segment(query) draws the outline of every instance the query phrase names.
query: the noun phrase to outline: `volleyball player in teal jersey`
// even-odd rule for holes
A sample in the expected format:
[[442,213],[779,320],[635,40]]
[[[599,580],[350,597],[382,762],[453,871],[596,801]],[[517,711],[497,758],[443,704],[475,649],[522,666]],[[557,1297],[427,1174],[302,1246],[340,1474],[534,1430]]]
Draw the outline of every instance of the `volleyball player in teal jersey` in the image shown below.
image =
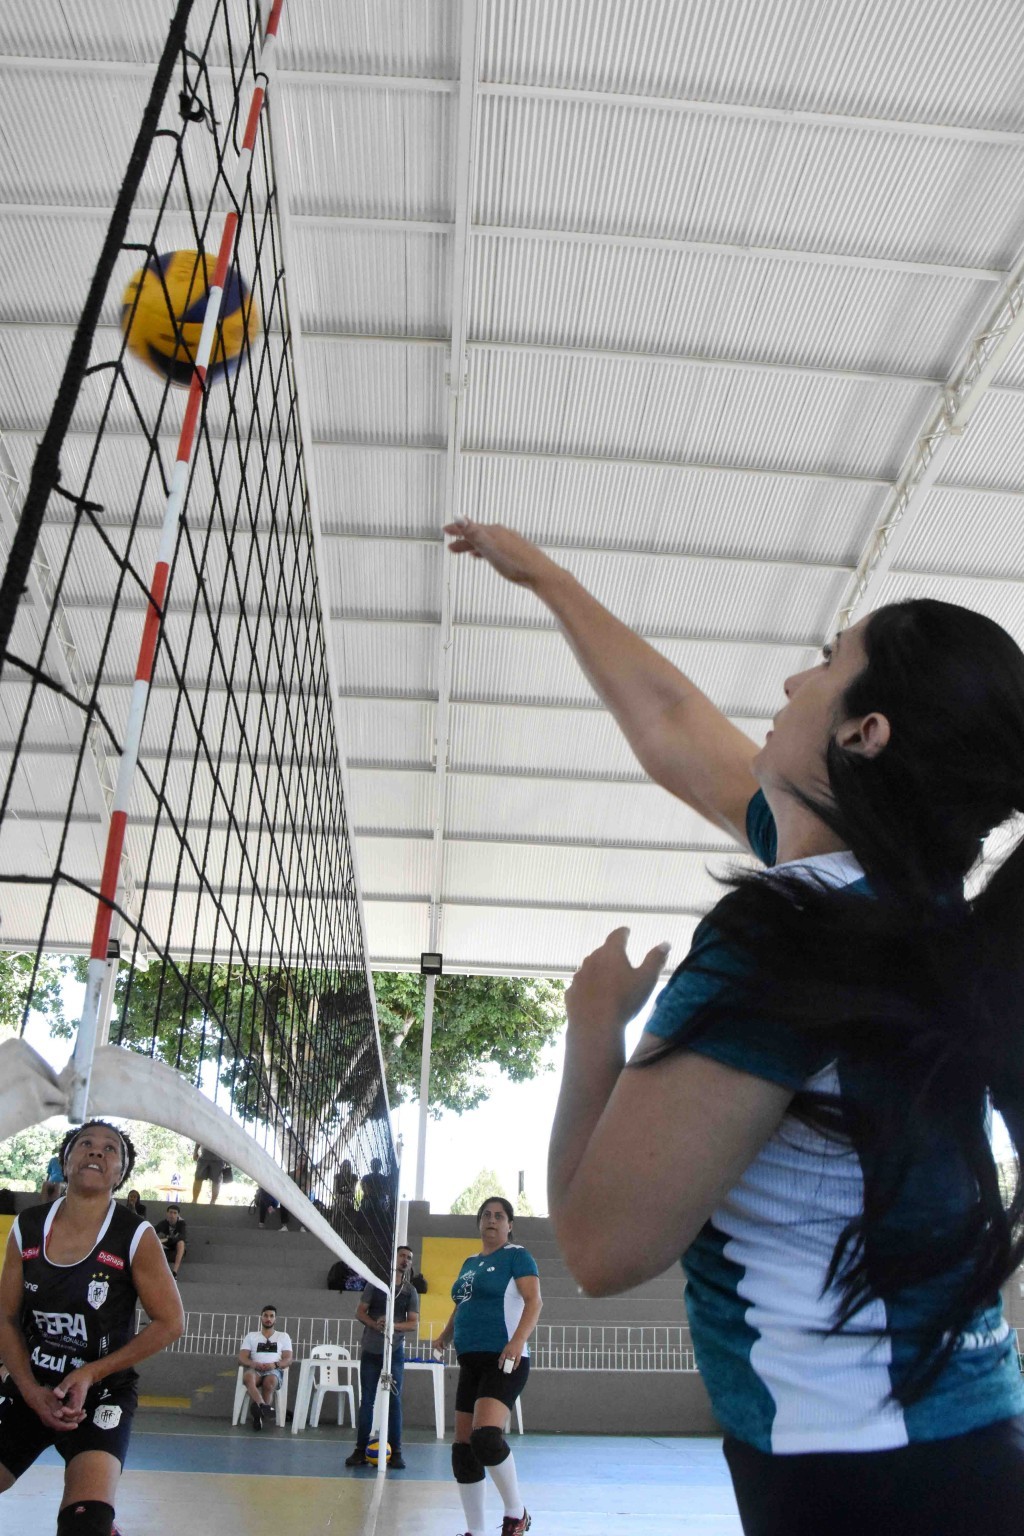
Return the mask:
[[[1003,1317],[999,1292],[1024,1253],[1019,1157],[1024,1144],[1024,846],[1018,841],[996,871],[964,888],[987,835],[1024,810],[1024,655],[1006,632],[979,613],[925,599],[877,609],[826,645],[820,663],[790,678],[766,742],[758,748],[691,682],[534,546],[501,527],[451,526],[454,552],[476,554],[544,601],[649,775],[754,854],[766,869],[736,872],[664,991],[631,1062],[624,1061],[623,1026],[649,999],[665,962],[666,944],[630,966],[623,928],[583,963],[567,995],[567,1055],[549,1162],[549,1208],[574,1275],[595,1296],[629,1288],[664,1270],[682,1253],[696,1355],[725,1435],[725,1448],[747,1536],[861,1536],[870,1528],[912,1536],[1007,1536],[1020,1530],[1024,1495],[1024,1399],[1013,1334]],[[990,1140],[992,1109],[1001,1111],[1014,1152],[1005,1189]]]
[[436,1343],[443,1350],[454,1340],[460,1371],[455,1403],[455,1434],[451,1459],[467,1523],[465,1536],[483,1536],[485,1471],[489,1471],[504,1504],[502,1536],[523,1536],[532,1524],[520,1494],[514,1457],[504,1435],[511,1411],[526,1384],[529,1371],[529,1341],[542,1309],[537,1263],[525,1248],[512,1242],[513,1206],[503,1197],[488,1198],[476,1214],[482,1249],[466,1259],[452,1288],[454,1311]]

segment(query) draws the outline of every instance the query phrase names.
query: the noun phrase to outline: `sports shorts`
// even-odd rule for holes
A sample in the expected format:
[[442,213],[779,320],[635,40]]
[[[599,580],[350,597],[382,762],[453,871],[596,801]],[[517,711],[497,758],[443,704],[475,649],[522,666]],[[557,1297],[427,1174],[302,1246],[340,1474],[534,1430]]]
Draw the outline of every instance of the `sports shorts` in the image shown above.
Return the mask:
[[460,1369],[455,1398],[455,1410],[471,1414],[478,1398],[487,1397],[496,1399],[511,1409],[525,1387],[530,1367],[529,1357],[522,1357],[512,1373],[506,1373],[498,1366],[499,1352],[467,1352],[457,1356]]
[[920,1442],[885,1451],[812,1453],[770,1455],[727,1436],[723,1448],[732,1478],[744,1536],[862,1536],[871,1530],[902,1536],[1017,1536],[1024,1528],[1024,1414],[953,1438]]
[[[283,1384],[283,1374],[280,1368],[275,1367],[256,1374],[256,1384],[258,1385],[269,1378],[274,1380],[276,1389],[280,1389]],[[244,1367],[244,1371],[254,1371],[254,1366]]]
[[44,1450],[52,1445],[66,1463],[83,1452],[104,1451],[116,1457],[124,1467],[138,1395],[137,1377],[133,1371],[124,1379],[103,1381],[91,1388],[84,1402],[86,1416],[77,1427],[66,1431],[48,1429],[8,1380],[0,1397],[0,1462],[16,1478],[29,1468]]
[[216,1184],[223,1181],[225,1163],[222,1158],[216,1157],[205,1157],[196,1162],[194,1180],[200,1182],[208,1180]]

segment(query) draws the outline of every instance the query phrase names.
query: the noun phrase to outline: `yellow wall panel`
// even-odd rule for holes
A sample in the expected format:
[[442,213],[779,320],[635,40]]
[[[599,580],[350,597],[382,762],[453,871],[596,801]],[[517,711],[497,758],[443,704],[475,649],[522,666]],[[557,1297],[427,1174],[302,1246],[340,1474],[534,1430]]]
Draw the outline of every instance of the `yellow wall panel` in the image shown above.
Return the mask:
[[0,1215],[0,1274],[2,1272],[9,1234],[16,1218],[14,1215]]
[[452,1310],[451,1289],[466,1258],[480,1251],[479,1239],[473,1235],[461,1238],[443,1237],[427,1237],[423,1239],[422,1252],[417,1267],[428,1281],[428,1293],[420,1297],[420,1332],[429,1332],[432,1324],[435,1336],[448,1320]]

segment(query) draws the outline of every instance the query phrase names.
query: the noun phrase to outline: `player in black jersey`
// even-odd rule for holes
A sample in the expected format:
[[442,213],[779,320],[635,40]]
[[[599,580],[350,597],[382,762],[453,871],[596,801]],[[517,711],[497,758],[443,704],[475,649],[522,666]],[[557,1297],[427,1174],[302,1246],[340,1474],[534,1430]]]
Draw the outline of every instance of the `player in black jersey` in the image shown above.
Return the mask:
[[[57,1521],[57,1536],[112,1536],[115,1494],[126,1452],[137,1395],[135,1365],[173,1342],[184,1329],[182,1306],[159,1240],[148,1222],[113,1201],[113,1192],[130,1176],[135,1152],[126,1134],[100,1120],[70,1130],[59,1153],[68,1187],[64,1200],[22,1211],[11,1230],[0,1285],[0,1355],[10,1374],[0,1394],[0,1492],[6,1491],[50,1444],[65,1460],[64,1492]],[[134,1332],[137,1301],[152,1321],[138,1333]]]

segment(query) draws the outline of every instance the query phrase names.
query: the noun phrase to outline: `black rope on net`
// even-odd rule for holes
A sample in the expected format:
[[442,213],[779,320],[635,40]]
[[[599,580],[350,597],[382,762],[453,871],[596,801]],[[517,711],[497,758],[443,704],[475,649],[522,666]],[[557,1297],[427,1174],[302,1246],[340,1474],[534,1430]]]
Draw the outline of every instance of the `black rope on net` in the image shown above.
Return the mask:
[[60,479],[60,454],[79,394],[108,286],[147,162],[176,59],[184,43],[193,0],[178,0],[126,171],[80,319],[74,335],[50,420],[36,453],[21,515],[0,588],[0,678],[7,655],[16,612],[27,585],[28,574],[50,495]]
[[[395,1166],[359,918],[330,684],[324,603],[317,572],[267,126],[263,122],[245,186],[230,193],[251,253],[253,292],[263,319],[261,336],[243,349],[233,376],[206,386],[161,618],[154,683],[139,762],[138,794],[152,802],[144,864],[137,911],[112,903],[136,948],[145,943],[158,974],[137,1000],[135,969],[128,970],[113,1039],[166,1059],[227,1100],[233,1113],[303,1175],[311,1195],[349,1242],[386,1269],[395,1210]],[[181,130],[173,134],[173,167],[160,201],[158,228],[176,188],[199,251],[205,250],[216,190],[226,182],[225,159],[239,132],[239,89],[256,56],[255,21],[243,50],[236,45],[229,12],[218,3],[201,51],[182,52]],[[145,476],[132,508],[125,554],[97,517],[81,507],[118,571],[114,608],[102,647],[102,668],[125,592],[150,595],[133,555],[145,489],[155,462],[165,495],[169,484],[160,436],[170,388],[165,385],[154,423],[124,361],[123,341],[100,426],[109,424],[115,383],[146,446]],[[234,106],[219,119],[206,57],[219,17],[226,30]],[[197,170],[185,162],[184,137],[191,130],[212,147],[215,181],[205,208],[196,196]],[[338,1192],[345,1158],[368,1178],[357,1223]],[[98,682],[89,707],[113,746],[114,718],[100,702]],[[122,245],[148,260],[158,252],[156,231],[148,242]],[[50,903],[59,882],[75,883],[63,862],[48,880]],[[243,260],[236,245],[232,270],[240,278]]]

